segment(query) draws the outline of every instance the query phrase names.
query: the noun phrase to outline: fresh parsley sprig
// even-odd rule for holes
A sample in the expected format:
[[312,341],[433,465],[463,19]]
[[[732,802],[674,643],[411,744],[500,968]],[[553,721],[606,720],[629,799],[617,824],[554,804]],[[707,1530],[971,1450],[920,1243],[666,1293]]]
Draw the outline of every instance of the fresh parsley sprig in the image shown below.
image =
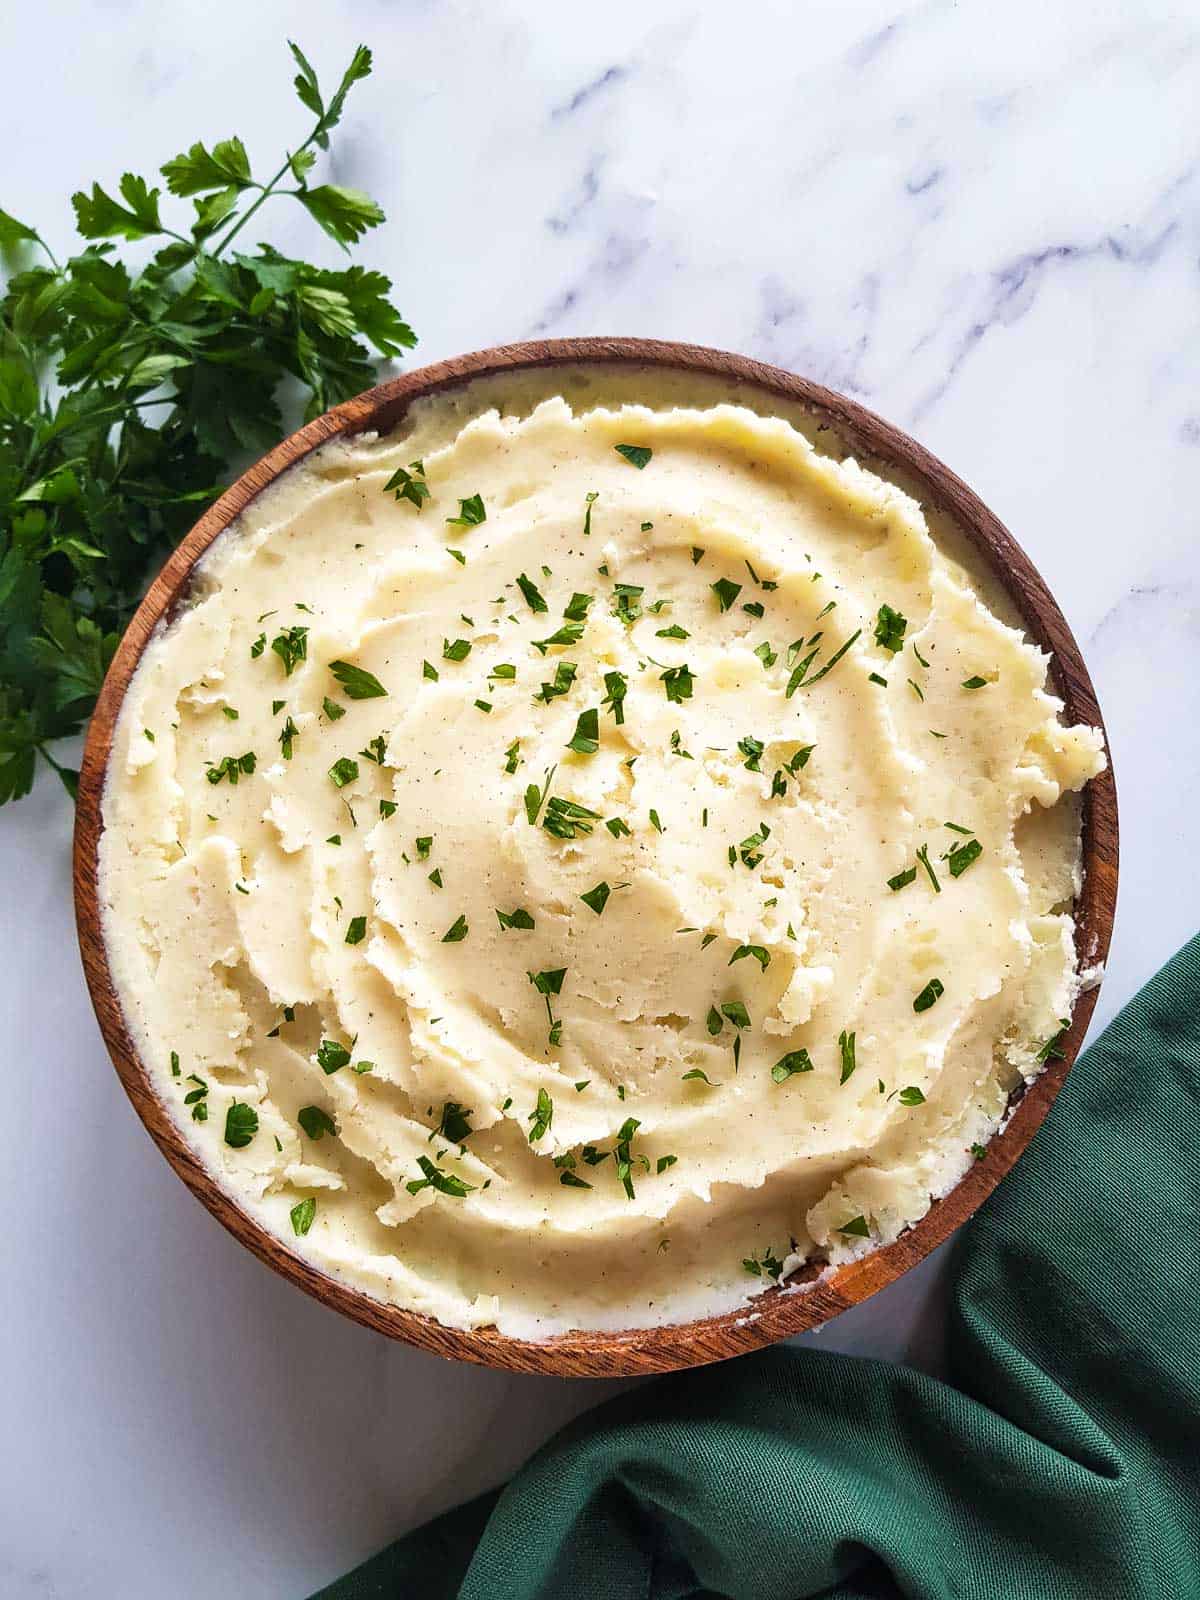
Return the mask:
[[[371,72],[371,52],[361,45],[328,100],[304,52],[293,44],[296,94],[314,119],[306,135],[265,182],[256,176],[240,138],[192,146],[160,167],[166,191],[134,173],[124,173],[114,191],[98,183],[72,197],[82,249],[61,261],[35,227],[0,210],[0,254],[8,268],[0,292],[0,804],[30,792],[40,755],[74,795],[77,776],[49,747],[79,731],[90,713],[118,638],[141,597],[146,577],[247,459],[275,444],[289,425],[277,397],[285,380],[300,388],[306,420],[376,381],[376,354],[393,358],[415,343],[414,333],[391,303],[389,279],[356,265],[330,271],[284,255],[267,243],[239,251],[242,233],[270,198],[289,196],[346,251],[385,217],[368,195],[336,183],[310,183],[318,152],[327,150],[351,88]],[[140,247],[137,262],[123,261],[118,240]]]

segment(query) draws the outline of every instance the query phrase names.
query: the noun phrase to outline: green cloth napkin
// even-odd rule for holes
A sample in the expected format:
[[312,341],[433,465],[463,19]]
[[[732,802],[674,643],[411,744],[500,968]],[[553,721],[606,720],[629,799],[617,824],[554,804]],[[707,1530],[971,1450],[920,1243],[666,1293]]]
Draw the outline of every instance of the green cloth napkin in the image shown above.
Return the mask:
[[630,1600],[951,1597],[1008,1600],[1193,1600],[1200,1596],[1200,965],[1199,937],[1156,976],[1077,1063],[1048,1120],[1011,1176],[962,1232],[952,1264],[947,1383],[895,1365],[788,1347],[642,1386],[598,1408],[556,1436],[505,1486],[413,1533],[326,1590],[327,1600]]

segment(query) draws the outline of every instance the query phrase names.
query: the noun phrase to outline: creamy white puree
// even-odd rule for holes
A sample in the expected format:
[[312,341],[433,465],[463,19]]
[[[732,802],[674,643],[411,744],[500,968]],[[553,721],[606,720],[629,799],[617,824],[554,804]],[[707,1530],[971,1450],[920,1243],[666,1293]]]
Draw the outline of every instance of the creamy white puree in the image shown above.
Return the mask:
[[[101,869],[106,935],[124,1010],[163,1097],[219,1181],[300,1254],[369,1293],[462,1327],[490,1322],[521,1336],[679,1320],[735,1307],[765,1287],[780,1261],[842,1260],[896,1237],[960,1178],[1071,1009],[1077,986],[1071,905],[1079,887],[1078,789],[1105,764],[1098,732],[1065,726],[1045,685],[1048,659],[990,611],[905,492],[854,464],[821,454],[790,422],[731,405],[583,408],[557,397],[513,414],[430,408],[407,437],[326,445],[259,498],[202,562],[188,608],[150,643],[124,702],[105,797]],[[419,509],[383,484],[420,455],[429,496]],[[548,799],[595,813],[572,838],[547,832]],[[351,699],[331,662],[371,673],[387,695]],[[875,640],[881,606],[907,619],[895,653]],[[447,1102],[467,1113],[462,1147],[435,1133]],[[233,1104],[258,1117],[248,1144],[225,1142]],[[584,716],[598,711],[595,753],[568,749]],[[578,638],[544,644],[582,609],[572,596],[590,598]],[[293,671],[272,640],[306,628]],[[487,520],[462,527],[446,522],[477,495]],[[543,995],[528,975],[562,972],[560,992]],[[653,451],[640,471],[614,448],[622,443]],[[620,724],[606,673],[627,682]],[[358,768],[341,788],[328,774],[343,757]],[[786,689],[812,650],[804,684]],[[522,573],[546,606],[532,610]]]

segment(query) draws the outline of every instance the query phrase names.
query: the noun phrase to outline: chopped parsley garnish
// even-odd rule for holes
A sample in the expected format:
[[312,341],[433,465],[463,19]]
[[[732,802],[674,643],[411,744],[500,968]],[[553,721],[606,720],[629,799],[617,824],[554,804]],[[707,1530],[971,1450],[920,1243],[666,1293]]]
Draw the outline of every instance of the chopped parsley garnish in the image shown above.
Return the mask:
[[926,658],[922,656],[920,651],[914,642],[911,646],[914,655],[919,664],[924,668],[928,669],[930,663]]
[[623,836],[631,836],[631,831],[627,824],[619,817],[612,817],[605,822],[605,826],[615,839]]
[[1061,1047],[1061,1041],[1071,1025],[1069,1019],[1060,1019],[1060,1030],[1041,1043],[1035,1059],[1040,1063],[1044,1063],[1050,1060],[1064,1059],[1065,1053]]
[[543,614],[548,612],[548,606],[543,596],[536,586],[525,574],[521,572],[516,581],[528,605],[534,613]]
[[765,748],[763,742],[748,735],[738,741],[738,749],[746,758],[744,765],[747,770],[754,772],[761,772],[760,760]]
[[[694,1068],[681,1075],[681,1081],[703,1081],[707,1086],[714,1087],[720,1086],[720,1081],[711,1080],[703,1070],[698,1068]],[[720,1020],[718,1016],[718,1026],[716,1031],[720,1031]],[[710,1011],[710,1019],[715,1014]],[[713,1032],[710,1021],[710,1032]]]
[[748,836],[737,846],[736,851],[745,866],[752,871],[758,867],[763,858],[761,848],[770,834],[770,829],[764,821],[755,833]]
[[581,622],[567,622],[545,639],[531,641],[535,649],[544,656],[550,647],[572,645],[578,643],[582,636],[585,624]]
[[632,465],[640,470],[644,469],[651,459],[653,454],[652,449],[642,446],[626,444],[619,444],[614,447],[617,453],[623,457]]
[[743,604],[742,610],[757,619],[761,620],[765,614],[765,608],[761,602],[756,601]]
[[427,860],[431,852],[432,844],[432,836],[417,836],[414,841],[418,860]]
[[211,784],[215,785],[226,779],[235,787],[241,775],[251,775],[255,772],[256,758],[254,752],[248,752],[239,757],[226,756],[217,765],[209,767],[206,772],[207,781]]
[[448,661],[460,663],[466,659],[472,650],[472,642],[461,638],[453,641],[443,638],[442,658]]
[[966,871],[982,853],[982,846],[977,838],[971,838],[961,845],[954,848],[945,857],[951,876],[956,878]]
[[718,601],[719,608],[722,613],[727,612],[732,606],[741,592],[743,586],[723,577],[710,586]]
[[289,1215],[294,1235],[300,1237],[307,1235],[311,1228],[316,1215],[317,1201],[315,1196],[309,1196],[299,1202],[290,1211]]
[[467,558],[464,552],[459,549],[451,547],[447,547],[447,553],[462,566],[467,565]]
[[723,1002],[720,1009],[723,1015],[738,1029],[750,1027],[750,1018],[744,1003],[740,1001]]
[[911,867],[904,870],[887,880],[888,887],[893,891],[898,891],[915,881],[917,874],[917,867]]
[[616,725],[624,724],[624,703],[628,687],[627,678],[617,670],[605,673],[604,680],[606,695],[601,706],[611,709]]
[[598,498],[598,492],[593,491],[586,494],[585,501],[586,508],[583,529],[584,536],[590,536],[591,531],[592,511],[593,506]]
[[183,1104],[191,1108],[192,1120],[201,1123],[206,1122],[208,1115],[208,1108],[207,1104],[208,1086],[206,1082],[196,1074],[189,1074],[186,1081],[196,1084],[198,1086],[185,1094]]
[[299,736],[299,731],[294,722],[293,718],[289,714],[278,736],[283,758],[287,760],[292,760],[294,741]]
[[593,597],[581,592],[574,592],[567,606],[564,610],[565,620],[581,622],[586,620],[589,608],[593,602]]
[[263,653],[266,647],[266,637],[265,632],[259,635],[253,642],[250,649],[250,654],[253,659],[259,658]]
[[441,942],[446,943],[456,943],[464,941],[469,932],[469,927],[464,913],[460,915],[442,937]]
[[554,1107],[552,1099],[544,1088],[539,1087],[535,1109],[526,1116],[531,1125],[528,1135],[528,1141],[531,1145],[541,1140],[549,1130],[552,1124]]
[[614,585],[614,601],[613,612],[626,626],[630,626],[642,615],[641,599],[644,593],[644,587],[619,582]]
[[535,784],[528,785],[525,791],[524,800],[525,809],[528,823],[533,827],[537,824],[543,802],[547,795],[556,768],[551,768],[546,773],[541,787]]
[[555,679],[551,682],[543,682],[538,693],[534,698],[548,704],[553,698],[565,696],[572,686],[578,669],[576,663],[561,660],[556,664]]
[[430,1137],[440,1136],[453,1144],[462,1145],[473,1132],[469,1119],[472,1113],[470,1109],[452,1101],[446,1101],[443,1105],[439,1122],[436,1128],[431,1132]]
[[332,1117],[323,1109],[315,1105],[301,1107],[297,1114],[297,1120],[305,1134],[314,1141],[318,1141],[327,1133],[333,1136],[337,1135],[338,1129]]
[[271,641],[271,650],[278,655],[284,666],[285,674],[290,677],[296,665],[307,658],[307,639],[308,627],[297,625],[283,631]]
[[977,1143],[973,1143],[969,1148],[973,1157],[976,1162],[983,1160],[987,1153],[986,1147]]
[[915,998],[913,1004],[914,1012],[921,1013],[931,1008],[944,993],[944,986],[939,979],[933,977]]
[[258,1129],[259,1123],[257,1112],[250,1105],[234,1100],[227,1109],[224,1133],[225,1144],[238,1150],[249,1145]]
[[359,777],[359,768],[356,761],[348,757],[343,757],[338,759],[328,771],[328,775],[337,788],[342,788]]
[[574,1167],[574,1158],[568,1154],[567,1156],[555,1158],[555,1166],[560,1168],[560,1184],[564,1186],[591,1190],[594,1186],[565,1165],[568,1161]]
[[843,1030],[840,1034],[838,1043],[841,1060],[841,1070],[840,1083],[845,1084],[853,1074],[856,1069],[856,1033]]
[[344,942],[352,946],[362,942],[366,934],[366,915],[360,915],[352,918],[348,926]]
[[486,521],[486,512],[483,500],[478,493],[467,498],[459,498],[459,515],[445,518],[446,523],[450,525],[468,527],[480,525]]
[[926,1098],[920,1088],[916,1086],[909,1086],[902,1089],[899,1093],[898,1098],[901,1104],[907,1107],[914,1107],[924,1103]]
[[590,755],[596,753],[599,747],[599,709],[590,708],[580,713],[572,739],[568,743],[567,748],[580,755]]
[[738,961],[748,957],[755,959],[764,972],[770,964],[770,954],[764,947],[757,945],[743,945],[738,946],[731,956],[727,965],[731,966]]
[[810,678],[805,676],[818,651],[814,650],[799,663],[792,673],[785,691],[785,697],[789,698],[799,688],[809,688],[825,676],[832,670],[861,635],[861,629],[854,632],[839,648],[829,660]]
[[981,676],[977,675],[973,676],[963,681],[961,687],[970,690],[974,690],[979,689],[988,685],[988,680]]
[[340,846],[342,842],[340,834],[334,834],[326,837],[325,843],[335,846]]
[[381,734],[369,741],[367,747],[356,753],[375,764],[382,766],[386,756],[386,744],[385,737]]
[[770,1245],[763,1252],[761,1259],[753,1257],[743,1259],[742,1264],[746,1271],[755,1276],[764,1276],[778,1281],[782,1275],[784,1262],[773,1254]]
[[640,1124],[638,1119],[630,1117],[625,1120],[618,1132],[615,1150],[616,1172],[628,1198],[636,1199],[632,1178],[631,1142]]
[[872,671],[868,676],[868,681],[879,686],[887,687],[888,681],[885,677]]
[[179,1053],[173,1049],[170,1053],[170,1069],[173,1077],[179,1077],[181,1072]]
[[348,1064],[350,1060],[350,1051],[335,1041],[323,1039],[320,1044],[316,1053],[317,1061],[326,1075],[330,1075]]
[[504,913],[497,908],[496,913],[501,930],[506,931],[510,929],[532,930],[535,926],[534,920],[528,911],[519,907],[510,913]]
[[424,1176],[420,1179],[407,1182],[405,1188],[411,1194],[416,1194],[428,1187],[433,1187],[438,1192],[457,1198],[465,1198],[476,1187],[466,1183],[456,1175],[444,1171],[426,1156],[420,1156],[417,1163]]
[[672,1153],[658,1157],[656,1164],[656,1175],[660,1175],[678,1162],[678,1157]]
[[341,660],[334,660],[329,663],[331,673],[351,700],[362,700],[386,696],[388,692],[376,677],[368,671],[351,663]]
[[542,823],[543,828],[554,837],[568,840],[591,833],[593,822],[600,820],[598,814],[575,802],[555,796],[548,801]]
[[505,751],[506,760],[504,770],[510,775],[515,774],[521,762],[520,752],[520,742],[517,738]]
[[424,479],[424,468],[421,460],[415,460],[409,464],[409,469],[399,468],[392,475],[384,486],[384,492],[393,492],[397,502],[407,500],[420,511],[425,501],[429,499],[431,491]]
[[936,893],[941,893],[940,884],[929,858],[927,845],[922,845],[916,852],[917,858],[925,870]]
[[910,678],[907,681],[909,686],[915,693],[919,701],[924,701],[925,697],[923,692],[918,684]]
[[427,680],[434,681],[439,681],[439,674],[436,668],[427,660],[423,660],[422,665],[422,677]]
[[875,642],[882,648],[894,654],[902,650],[908,620],[900,613],[884,603],[879,609],[874,632]]
[[868,1224],[864,1216],[860,1214],[854,1217],[839,1227],[838,1232],[846,1236],[868,1238],[870,1233]]
[[773,666],[778,658],[778,654],[772,647],[768,641],[764,641],[754,649],[753,654],[761,660],[765,671]]
[[655,637],[670,639],[685,640],[690,637],[690,633],[678,624],[674,624],[656,631]]
[[239,720],[239,710],[227,705],[222,707],[222,714],[229,720]]
[[658,813],[655,808],[650,808],[648,813],[650,822],[653,826],[660,834],[666,832]]
[[687,664],[668,669],[660,675],[668,701],[675,703],[681,703],[693,695],[695,678]]
[[693,760],[694,758],[691,753],[684,749],[681,742],[681,733],[679,729],[674,729],[670,737],[670,747],[673,753],[683,759]]
[[389,800],[381,799],[379,802],[379,813],[381,818],[386,819],[390,818],[395,812],[397,808],[396,803]]
[[580,895],[581,901],[591,909],[597,916],[602,915],[611,893],[611,889],[607,881],[601,881],[590,890]]
[[441,890],[443,886],[443,881],[441,869],[437,868],[432,871],[428,874],[428,881]]
[[784,1082],[793,1075],[811,1072],[813,1068],[813,1063],[806,1048],[786,1053],[771,1069],[771,1077],[776,1084]]

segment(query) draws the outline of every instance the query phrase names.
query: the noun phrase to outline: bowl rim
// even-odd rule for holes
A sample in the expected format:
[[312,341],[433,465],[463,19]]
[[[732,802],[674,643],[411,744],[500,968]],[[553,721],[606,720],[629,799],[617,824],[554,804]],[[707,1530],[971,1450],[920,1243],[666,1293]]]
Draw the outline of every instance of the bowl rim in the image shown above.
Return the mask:
[[[960,1182],[892,1243],[830,1271],[814,1267],[725,1314],[696,1321],[619,1331],[577,1330],[539,1342],[513,1338],[492,1328],[458,1329],[376,1298],[315,1267],[243,1209],[192,1149],[137,1053],[110,968],[99,905],[98,868],[102,798],[115,727],[123,697],[150,636],[186,593],[194,566],[217,537],[278,476],[331,438],[394,427],[415,399],[503,374],[555,366],[665,369],[729,381],[733,401],[739,388],[776,396],[832,423],[840,440],[864,463],[903,472],[924,503],[948,515],[1015,604],[1030,637],[1051,655],[1050,679],[1069,719],[1105,730],[1093,686],[1071,630],[1044,581],[1015,539],[966,484],[909,435],[849,398],[797,375],[742,355],[691,344],[635,338],[588,337],[544,340],[493,347],[414,369],[346,401],[294,432],[241,475],[203,515],[167,559],[123,635],[110,665],[87,734],[78,787],[73,864],[77,931],[86,979],[105,1045],[132,1105],[167,1161],[214,1217],[256,1256],[313,1297],[377,1332],[442,1356],[524,1373],[606,1378],[678,1370],[743,1354],[822,1324],[873,1294],[916,1265],[974,1212],[1015,1163],[1046,1116],[1079,1050],[1100,985],[1080,993],[1058,1058],[1012,1097],[1008,1120]],[[1104,772],[1084,787],[1082,807],[1083,885],[1075,908],[1079,964],[1102,972],[1114,921],[1119,855],[1116,791],[1111,759]]]

